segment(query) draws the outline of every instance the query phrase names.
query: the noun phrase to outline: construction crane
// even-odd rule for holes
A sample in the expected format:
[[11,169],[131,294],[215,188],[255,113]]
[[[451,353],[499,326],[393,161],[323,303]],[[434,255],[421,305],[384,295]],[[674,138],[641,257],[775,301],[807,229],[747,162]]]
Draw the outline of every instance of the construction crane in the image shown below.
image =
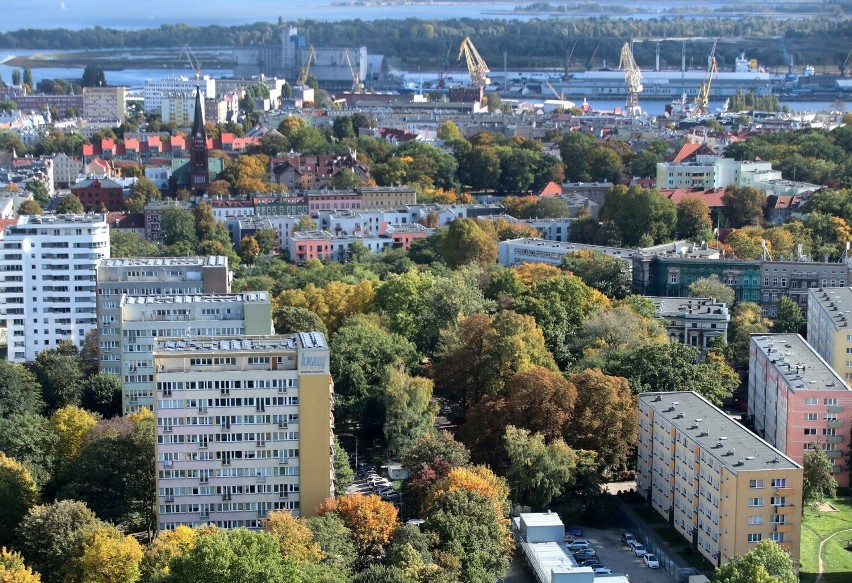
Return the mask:
[[852,50],[850,50],[844,62],[840,67],[840,72],[841,76],[845,77],[848,70],[849,63],[852,58]]
[[713,77],[718,74],[717,62],[715,57],[716,47],[716,42],[714,41],[708,61],[708,67],[703,81],[700,87],[699,92],[694,101],[694,111],[698,114],[703,114],[707,113],[710,91]]
[[312,62],[316,64],[316,54],[313,46],[311,44],[309,47],[308,54],[302,67],[300,67],[300,73],[298,78],[296,82],[296,86],[304,86],[306,82],[310,72],[310,67]]
[[627,95],[626,101],[625,114],[636,115],[642,114],[639,105],[638,94],[644,89],[641,83],[642,77],[641,72],[635,60],[629,43],[625,43],[621,51],[619,67],[617,68],[624,70],[625,83]]
[[551,90],[558,100],[563,101],[564,101],[564,94],[561,94],[555,90],[555,89],[549,81],[545,80],[544,81],[544,82],[549,89]]
[[479,54],[469,37],[465,37],[461,44],[457,60],[461,61],[462,57],[465,57],[469,74],[471,79],[471,85],[475,87],[484,87],[490,83],[490,79],[487,76],[490,70],[485,62]]
[[202,69],[200,63],[188,44],[185,44],[182,49],[181,53],[179,56],[179,60],[185,56],[195,76],[196,80],[200,80],[202,75]]
[[594,60],[600,46],[600,42],[598,42],[589,59],[585,66],[586,70],[590,70],[593,68],[594,64]]
[[341,60],[347,64],[349,68],[352,79],[352,86],[351,93],[364,93],[364,86],[360,77],[360,71],[353,65],[350,54],[348,49],[344,49]]

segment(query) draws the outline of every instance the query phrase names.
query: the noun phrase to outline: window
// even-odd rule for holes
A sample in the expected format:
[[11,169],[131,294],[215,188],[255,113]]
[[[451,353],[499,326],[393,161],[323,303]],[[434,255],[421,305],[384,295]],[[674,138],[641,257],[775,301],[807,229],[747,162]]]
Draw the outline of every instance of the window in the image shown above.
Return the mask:
[[837,399],[835,398],[827,398],[823,399],[823,405],[828,406],[836,406],[837,404]]
[[805,420],[810,421],[816,421],[818,417],[816,413],[807,413],[805,416]]
[[837,414],[832,413],[828,413],[823,415],[823,419],[826,421],[837,421]]
[[772,487],[777,488],[786,488],[787,486],[787,482],[786,478],[779,478],[777,479],[773,479],[771,482]]
[[765,480],[750,480],[749,484],[749,488],[754,489],[761,489],[765,488]]
[[673,284],[677,284],[678,282],[678,274],[676,273],[671,273],[670,276],[670,283]]
[[[814,398],[806,398],[805,401],[805,405],[818,405],[818,399]],[[852,349],[847,349],[847,351],[852,351]]]
[[816,435],[816,428],[805,428],[804,430],[804,434],[805,436],[809,436]]
[[762,539],[762,534],[760,533],[749,533],[748,536],[748,542],[751,543],[756,543],[761,541]]
[[784,537],[785,533],[781,532],[772,532],[774,533],[770,533],[770,538],[775,542],[784,542],[785,538]]
[[751,515],[753,516],[749,516],[748,524],[751,525],[762,525],[764,522],[764,517],[759,515]]
[[771,516],[770,517],[770,523],[773,524],[785,524],[786,522],[786,516],[784,515],[779,514],[775,514]]
[[771,497],[771,505],[773,506],[782,507],[786,506],[786,497],[784,496],[773,496],[775,497]]
[[750,498],[749,502],[749,506],[752,507],[760,507],[764,506],[764,499],[761,497],[756,497],[754,498]]

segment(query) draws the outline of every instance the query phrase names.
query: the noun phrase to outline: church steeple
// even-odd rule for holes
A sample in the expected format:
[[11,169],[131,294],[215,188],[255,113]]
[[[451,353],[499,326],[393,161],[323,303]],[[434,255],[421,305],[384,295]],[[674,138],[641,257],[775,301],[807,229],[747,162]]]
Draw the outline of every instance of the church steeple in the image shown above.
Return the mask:
[[190,158],[190,171],[191,191],[196,194],[203,194],[209,186],[209,177],[207,135],[204,120],[202,99],[199,86],[196,91],[195,110],[191,137]]

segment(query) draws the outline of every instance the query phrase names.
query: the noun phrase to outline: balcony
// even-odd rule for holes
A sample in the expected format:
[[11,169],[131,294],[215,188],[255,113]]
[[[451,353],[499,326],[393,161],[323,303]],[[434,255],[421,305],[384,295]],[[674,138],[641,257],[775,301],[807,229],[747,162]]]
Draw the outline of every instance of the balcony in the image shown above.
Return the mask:
[[835,450],[825,451],[827,457],[831,459],[835,459],[843,457],[843,453]]
[[841,436],[827,436],[826,439],[827,443],[835,443],[833,444],[842,443],[843,441],[843,437]]
[[842,406],[828,406],[827,408],[827,412],[830,413],[841,413],[846,409]]
[[775,531],[778,532],[785,533],[789,533],[793,532],[793,524],[789,524],[785,523],[786,524],[778,524],[774,525],[775,527]]
[[839,428],[843,427],[843,421],[839,420],[835,421],[828,421],[826,425],[830,428]]

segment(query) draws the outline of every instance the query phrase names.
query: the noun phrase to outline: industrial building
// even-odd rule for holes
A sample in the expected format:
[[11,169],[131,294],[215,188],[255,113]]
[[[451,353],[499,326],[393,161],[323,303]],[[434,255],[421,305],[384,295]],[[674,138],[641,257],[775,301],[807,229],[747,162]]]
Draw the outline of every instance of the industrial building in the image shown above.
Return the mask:
[[329,349],[323,334],[312,332],[286,336],[258,337],[157,339],[153,352],[156,393],[157,475],[157,510],[159,530],[213,524],[221,528],[257,528],[270,511],[287,510],[298,516],[312,516],[322,501],[333,493],[332,438],[332,382],[329,372]]

